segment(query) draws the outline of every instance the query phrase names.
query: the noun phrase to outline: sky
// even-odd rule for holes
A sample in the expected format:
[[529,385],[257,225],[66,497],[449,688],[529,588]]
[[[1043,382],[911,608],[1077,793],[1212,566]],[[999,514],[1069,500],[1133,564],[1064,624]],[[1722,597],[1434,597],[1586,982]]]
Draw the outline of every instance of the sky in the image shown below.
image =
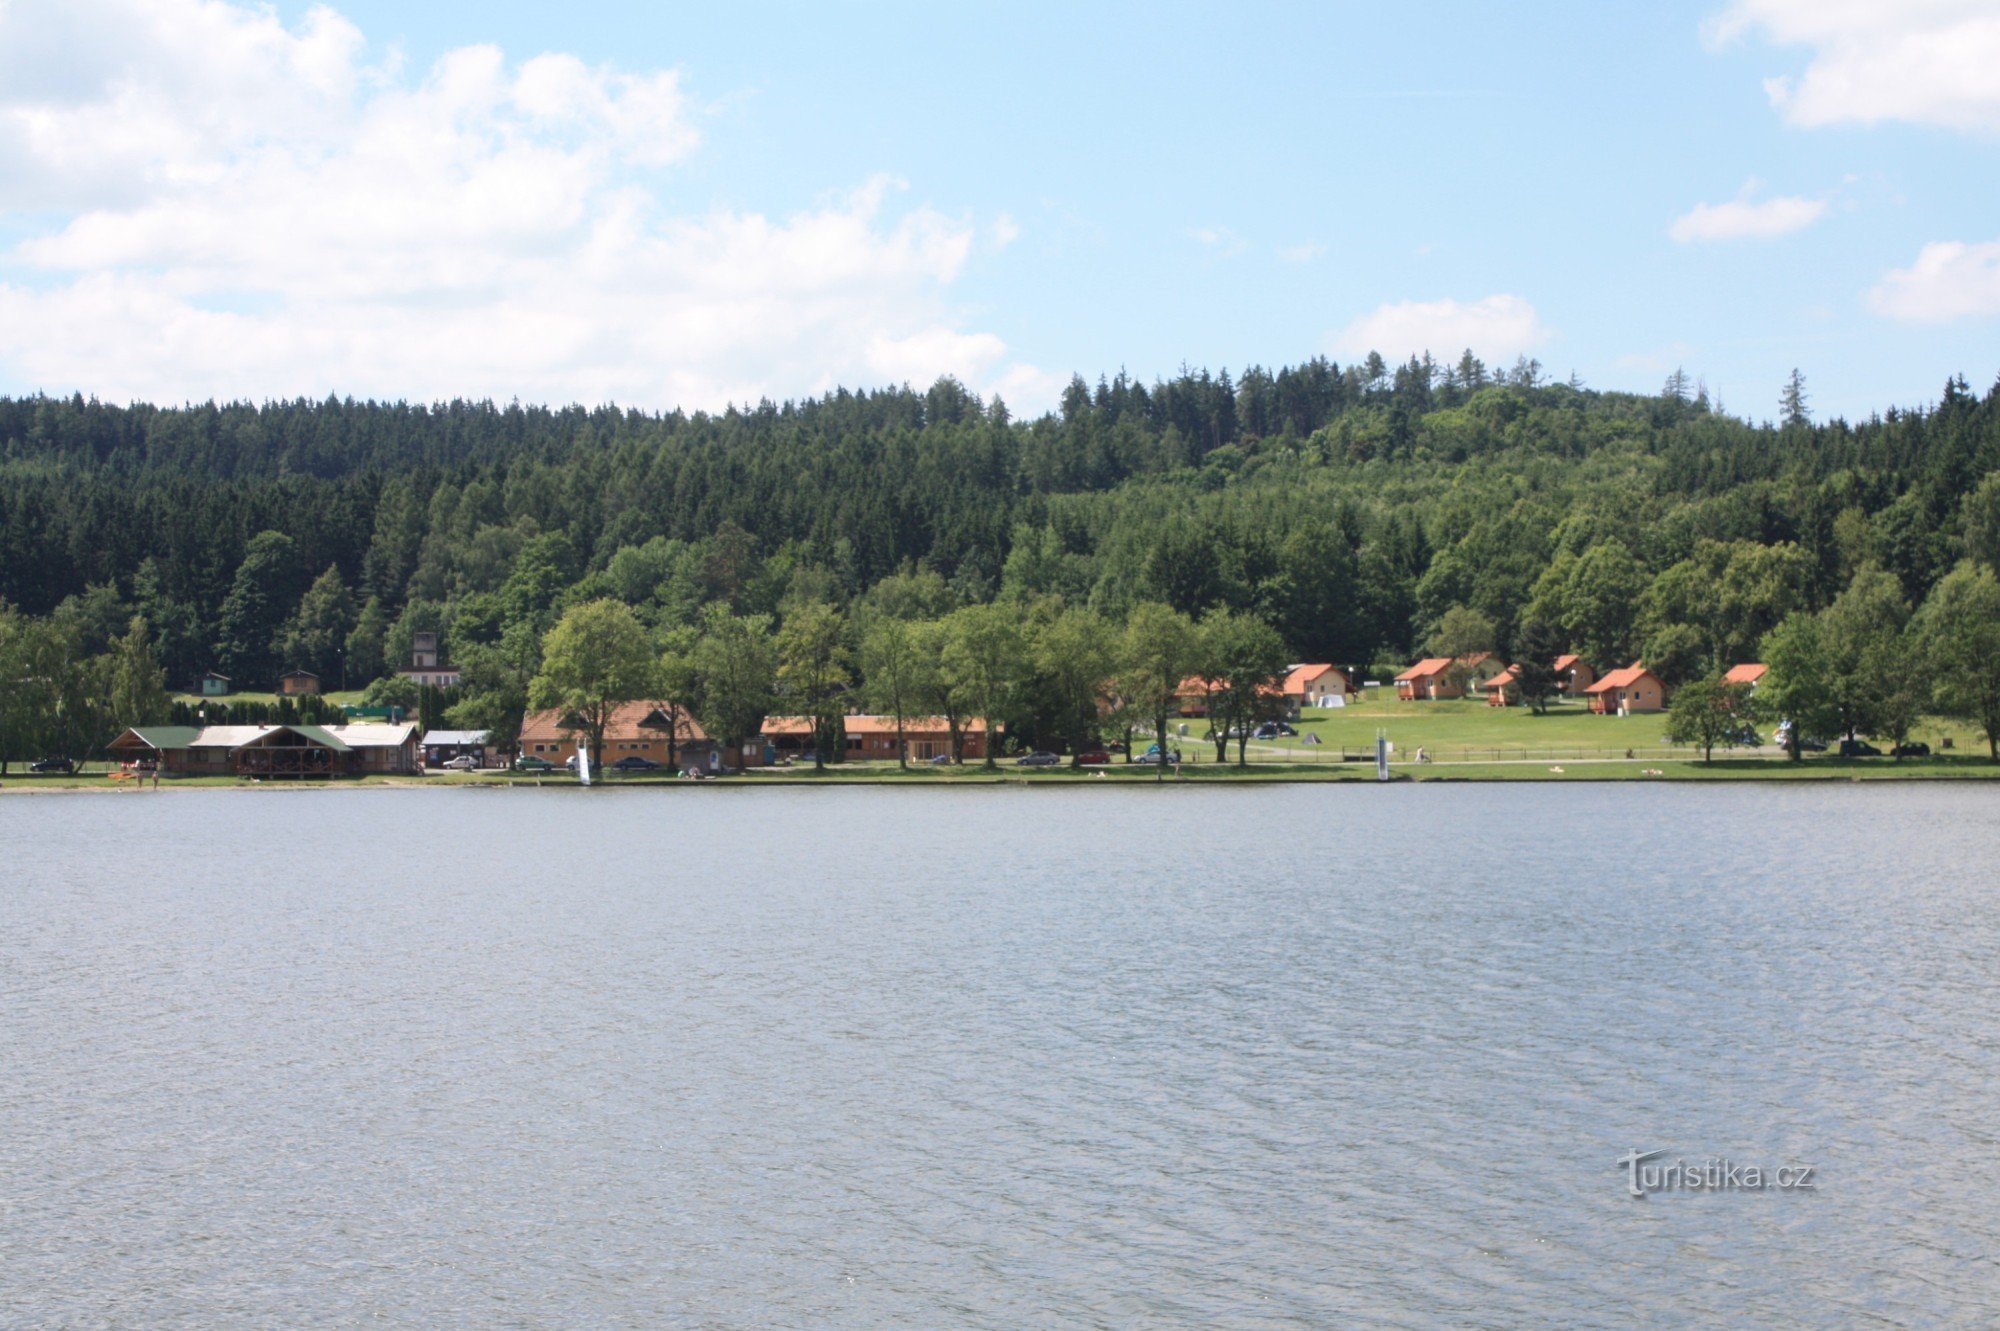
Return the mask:
[[339,396],[703,408],[954,376],[1022,413],[1049,409],[1072,373],[1156,376],[1366,355],[1530,358],[1596,388],[1654,392],[1678,366],[1739,415],[1765,419],[1797,366],[1818,419],[1933,403],[1953,373],[1986,389],[2000,366],[2000,0],[1705,0],[1699,3],[1154,4],[662,3],[548,5],[510,0],[240,4],[219,0],[0,0],[0,393],[81,393],[120,403]]

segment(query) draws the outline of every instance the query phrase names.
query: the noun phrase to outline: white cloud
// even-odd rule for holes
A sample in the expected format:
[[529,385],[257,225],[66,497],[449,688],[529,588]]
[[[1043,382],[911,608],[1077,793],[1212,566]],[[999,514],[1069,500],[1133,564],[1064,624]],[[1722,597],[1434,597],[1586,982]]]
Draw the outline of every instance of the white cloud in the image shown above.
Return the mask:
[[1247,250],[1247,242],[1230,228],[1219,226],[1205,226],[1192,229],[1188,232],[1189,237],[1202,246],[1212,249],[1225,256],[1234,256]]
[[1278,248],[1277,255],[1284,262],[1294,264],[1302,264],[1311,262],[1323,256],[1326,252],[1326,245],[1316,242],[1306,242],[1295,245]]
[[1925,245],[1911,267],[1889,271],[1869,293],[1869,304],[1876,312],[1901,321],[1919,323],[1941,323],[1963,318],[2000,316],[2000,240],[1983,243],[1942,242]]
[[1335,339],[1335,347],[1345,355],[1361,355],[1373,349],[1393,359],[1429,352],[1440,359],[1455,358],[1464,348],[1492,361],[1522,354],[1544,346],[1552,335],[1530,303],[1517,295],[1497,294],[1469,303],[1453,299],[1388,303],[1350,323]]
[[[493,46],[453,50],[412,80],[387,61],[370,64],[361,32],[323,7],[289,29],[269,10],[207,0],[86,0],[28,7],[0,0],[0,219],[25,238],[0,257],[0,383],[152,400],[345,394],[424,399],[463,396],[695,407],[950,372],[981,388],[1015,373],[997,336],[964,328],[947,295],[981,243],[974,220],[893,203],[907,186],[879,177],[784,217],[724,209],[688,216],[666,207],[662,180],[701,143],[676,72],[626,73],[547,53],[513,64]],[[1006,244],[1017,228],[1005,216],[991,222],[988,245]]]
[[1828,210],[1826,200],[1795,196],[1782,196],[1756,200],[1757,185],[1754,181],[1746,185],[1735,200],[1718,204],[1700,203],[1672,223],[1668,232],[1673,240],[1683,243],[1775,238],[1796,232],[1813,224]]
[[1735,0],[1704,26],[1709,40],[1722,45],[1755,30],[1777,44],[1809,46],[1812,54],[1802,75],[1773,77],[1765,82],[1768,96],[1788,122],[1801,126],[1902,121],[1966,130],[2000,131],[2000,8],[1990,0]]

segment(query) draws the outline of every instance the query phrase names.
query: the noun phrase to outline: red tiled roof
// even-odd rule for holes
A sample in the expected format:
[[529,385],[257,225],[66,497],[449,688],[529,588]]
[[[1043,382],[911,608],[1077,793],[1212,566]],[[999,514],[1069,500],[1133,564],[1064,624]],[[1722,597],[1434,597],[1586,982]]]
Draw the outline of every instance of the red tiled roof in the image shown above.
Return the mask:
[[1572,668],[1580,662],[1580,657],[1575,654],[1566,654],[1556,657],[1553,668],[1559,672]]
[[[1201,696],[1213,690],[1220,690],[1226,687],[1226,681],[1196,676],[1191,676],[1182,680],[1176,691],[1177,696],[1186,697]],[[1260,685],[1259,692],[1269,696],[1276,696],[1284,691],[1280,686],[1271,684]]]
[[[607,720],[604,738],[611,740],[661,739],[668,733],[663,717],[672,704],[656,700],[644,700],[618,704]],[[574,734],[576,729],[564,723],[570,717],[565,709],[549,709],[531,713],[524,719],[520,736],[523,741],[557,741]],[[676,742],[701,741],[710,737],[684,708],[679,716],[675,731]],[[647,725],[649,718],[656,724]]]
[[1396,683],[1424,679],[1443,672],[1451,666],[1452,662],[1450,658],[1424,658],[1397,676]]
[[1742,663],[1731,667],[1722,678],[1725,683],[1756,684],[1768,669],[1767,665],[1760,663]]
[[1509,666],[1504,670],[1479,686],[1483,690],[1490,691],[1513,685],[1518,682],[1520,667],[1516,664]]
[[1643,662],[1636,662],[1630,666],[1609,672],[1585,690],[1587,694],[1601,693],[1616,688],[1629,687],[1651,673],[1644,667]]
[[1321,663],[1295,665],[1288,673],[1283,683],[1282,690],[1286,695],[1303,695],[1309,683],[1338,668],[1333,665]]

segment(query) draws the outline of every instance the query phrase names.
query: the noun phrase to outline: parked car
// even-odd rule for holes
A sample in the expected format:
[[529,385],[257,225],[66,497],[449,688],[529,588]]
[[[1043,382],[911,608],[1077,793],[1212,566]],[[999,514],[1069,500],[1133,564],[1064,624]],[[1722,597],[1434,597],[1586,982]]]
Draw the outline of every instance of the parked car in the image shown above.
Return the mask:
[[1844,758],[1882,756],[1882,750],[1868,742],[1856,739],[1842,740],[1839,747],[1839,757]]
[[1899,758],[1906,757],[1919,757],[1930,756],[1931,749],[1927,742],[1912,741],[1894,746],[1891,750],[1891,756]]
[[555,771],[555,764],[541,757],[532,755],[521,755],[515,759],[513,766],[516,771],[541,773]]
[[1286,722],[1266,722],[1259,725],[1252,733],[1251,738],[1270,739],[1288,736],[1295,736],[1299,733],[1296,728]]
[[641,755],[634,754],[619,759],[611,765],[614,770],[632,772],[658,770],[663,766],[660,762]]
[[464,754],[453,758],[440,765],[446,770],[463,771],[477,770],[481,765],[480,760],[472,755]]
[[1085,751],[1078,756],[1077,761],[1079,765],[1088,766],[1108,765],[1111,760],[1111,754],[1105,749],[1099,748]]
[[1062,760],[1059,755],[1045,751],[1034,751],[1016,760],[1016,765],[1026,767],[1052,767],[1060,765]]
[[1762,740],[1753,726],[1745,724],[1737,727],[1729,732],[1726,738],[1729,743],[1741,747],[1761,747]]
[[1177,748],[1164,752],[1155,744],[1148,747],[1145,752],[1135,759],[1135,763],[1151,765],[1164,762],[1179,764],[1182,760],[1181,751]]
[[938,754],[927,760],[929,764],[935,766],[950,766],[953,760],[951,754],[947,752]]
[[46,757],[31,764],[29,770],[33,773],[75,773],[75,764],[71,759],[64,757]]

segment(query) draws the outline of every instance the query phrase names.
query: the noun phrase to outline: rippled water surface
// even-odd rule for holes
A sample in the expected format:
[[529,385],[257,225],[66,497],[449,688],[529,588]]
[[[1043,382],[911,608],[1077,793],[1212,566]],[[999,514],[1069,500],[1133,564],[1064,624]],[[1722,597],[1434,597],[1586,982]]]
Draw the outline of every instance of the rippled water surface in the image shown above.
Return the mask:
[[[1966,787],[1646,788],[1621,786],[1160,789],[154,792],[0,801],[0,1327],[848,1327],[1990,1325],[1999,1320],[2000,792]],[[1626,1195],[1621,1153],[1817,1165],[1817,1192]]]

